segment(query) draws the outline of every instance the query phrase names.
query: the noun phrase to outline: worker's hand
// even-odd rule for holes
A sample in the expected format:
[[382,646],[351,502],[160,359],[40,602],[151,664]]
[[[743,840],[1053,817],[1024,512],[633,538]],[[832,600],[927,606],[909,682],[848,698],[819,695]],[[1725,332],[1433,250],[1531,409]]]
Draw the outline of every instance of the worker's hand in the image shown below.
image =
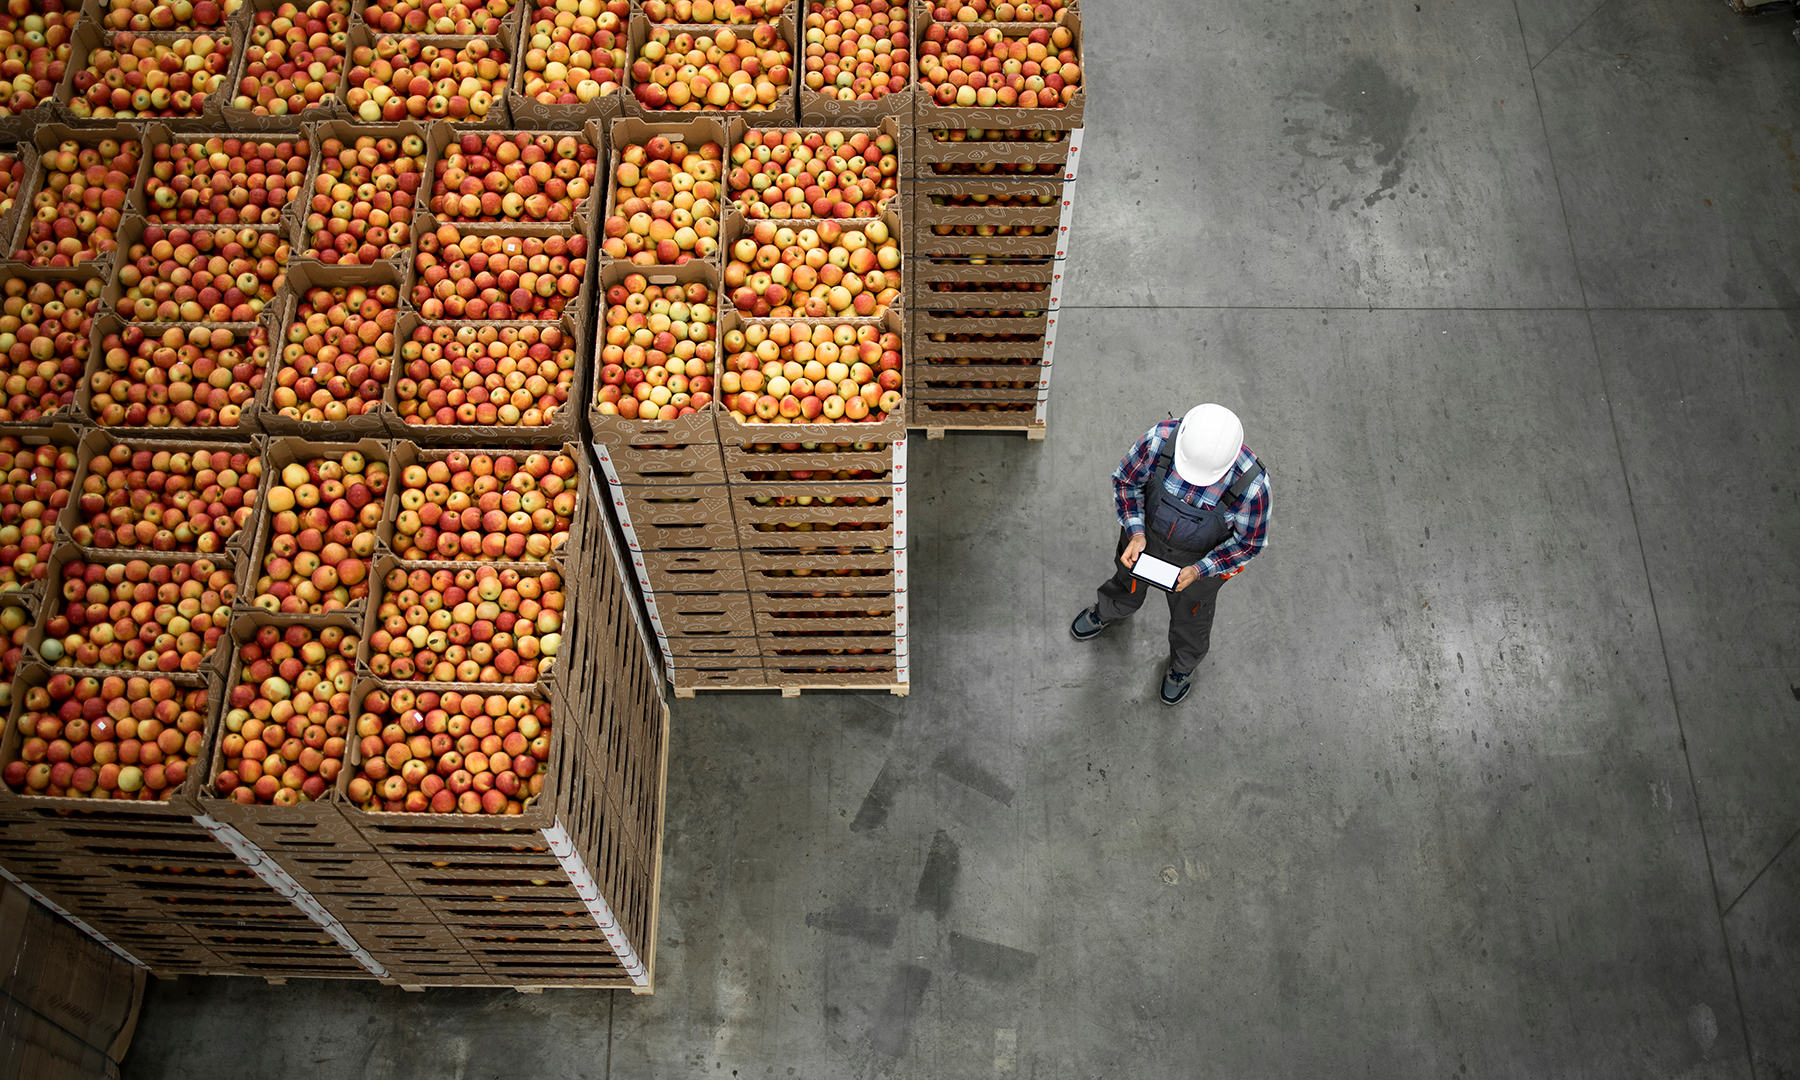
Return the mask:
[[1146,546],[1146,537],[1140,533],[1129,540],[1119,560],[1124,567],[1133,568],[1139,556],[1144,550]]
[[1176,583],[1175,592],[1182,592],[1200,578],[1200,573],[1196,566],[1191,564],[1181,568]]

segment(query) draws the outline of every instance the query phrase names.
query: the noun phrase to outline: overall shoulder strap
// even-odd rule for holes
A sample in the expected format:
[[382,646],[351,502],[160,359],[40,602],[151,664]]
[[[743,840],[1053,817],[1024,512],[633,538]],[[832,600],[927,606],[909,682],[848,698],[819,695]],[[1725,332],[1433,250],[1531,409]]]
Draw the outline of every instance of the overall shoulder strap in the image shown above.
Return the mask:
[[1242,502],[1248,490],[1265,472],[1262,463],[1253,457],[1253,464],[1244,470],[1228,490],[1220,501],[1235,510]]
[[1175,427],[1163,441],[1153,469],[1152,478],[1166,477],[1172,469],[1174,449],[1181,425],[1178,421]]

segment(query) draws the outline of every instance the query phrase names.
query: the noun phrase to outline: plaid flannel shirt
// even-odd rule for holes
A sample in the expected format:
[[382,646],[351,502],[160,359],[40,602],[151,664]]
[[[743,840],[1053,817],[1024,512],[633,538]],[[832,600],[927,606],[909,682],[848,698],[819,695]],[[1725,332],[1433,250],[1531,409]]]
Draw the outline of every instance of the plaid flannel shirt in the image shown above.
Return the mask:
[[[1266,546],[1270,514],[1270,484],[1266,471],[1249,488],[1237,509],[1225,515],[1233,533],[1194,566],[1203,577],[1223,576],[1243,566]],[[1119,522],[1135,536],[1144,533],[1145,489],[1165,441],[1176,432],[1181,420],[1171,419],[1155,425],[1127,454],[1112,476]],[[1187,500],[1203,508],[1214,507],[1231,485],[1255,460],[1248,447],[1241,448],[1237,459],[1217,483],[1203,488],[1187,483],[1171,468],[1167,475],[1165,490],[1170,497]]]

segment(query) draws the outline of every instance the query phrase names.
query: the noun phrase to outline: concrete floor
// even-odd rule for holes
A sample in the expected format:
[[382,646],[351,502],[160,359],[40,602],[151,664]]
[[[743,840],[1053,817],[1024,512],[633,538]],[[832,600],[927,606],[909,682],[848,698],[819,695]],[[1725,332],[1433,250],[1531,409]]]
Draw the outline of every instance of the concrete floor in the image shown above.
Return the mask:
[[[126,1069],[128,1080],[241,1076],[743,1078],[1800,1077],[1800,664],[1794,612],[1800,608],[1800,52],[1789,16],[1746,22],[1716,0],[1459,0],[1084,3],[1092,109],[1049,441],[966,437],[916,446],[913,695],[714,695],[676,704],[657,995],[506,994],[186,979],[154,989]],[[1273,476],[1277,513],[1270,550],[1224,592],[1216,646],[1187,705],[1159,706],[1163,616],[1149,613],[1081,646],[1064,629],[1105,571],[1114,533],[1105,477],[1132,437],[1170,410],[1208,398],[1236,405]]]

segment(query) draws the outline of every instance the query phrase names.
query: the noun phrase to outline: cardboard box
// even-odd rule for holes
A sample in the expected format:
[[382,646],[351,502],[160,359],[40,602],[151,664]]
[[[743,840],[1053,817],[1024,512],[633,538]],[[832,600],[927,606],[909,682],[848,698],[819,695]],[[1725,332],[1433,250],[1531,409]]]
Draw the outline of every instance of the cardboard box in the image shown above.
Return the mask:
[[[603,432],[612,437],[609,442],[624,436],[635,444],[651,433],[665,431],[680,433],[684,440],[709,442],[716,448],[716,432],[711,430],[714,402],[694,413],[671,420],[631,419],[601,411],[602,373],[606,364],[622,359],[621,347],[609,341],[612,306],[605,300],[610,290],[635,274],[642,274],[652,286],[700,284],[710,290],[713,333],[712,345],[717,353],[719,324],[723,309],[717,268],[707,261],[695,260],[678,267],[648,267],[620,261],[608,261],[600,271],[596,295],[597,310],[593,320],[593,342],[587,353],[593,358],[587,374],[589,423],[598,440]],[[705,433],[708,439],[696,438]],[[694,419],[706,415],[706,420]]]
[[[25,647],[27,659],[47,665],[59,672],[103,678],[109,675],[167,677],[183,690],[210,685],[219,673],[223,656],[218,647],[198,653],[182,653],[182,663],[195,662],[197,667],[175,672],[146,671],[125,660],[115,667],[83,666],[67,654],[54,663],[44,660],[43,648],[50,621],[67,611],[62,586],[64,568],[71,562],[83,561],[82,550],[73,544],[63,544],[56,549],[47,561],[44,598],[37,621],[26,637]],[[172,568],[183,567],[196,576],[222,570],[239,579],[238,560],[231,556],[191,557],[152,552],[129,552],[108,555],[102,561],[111,565],[133,561]],[[230,611],[231,598],[224,598],[224,609]]]
[[[231,17],[232,35],[237,44],[221,110],[221,118],[231,131],[251,134],[300,133],[313,122],[347,117],[338,94],[328,93],[298,113],[259,114],[252,108],[240,108],[231,104],[238,94],[249,62],[249,33],[254,29],[256,15],[265,11],[273,12],[288,0],[247,0]],[[342,81],[349,68],[347,51],[327,73],[335,72]]]
[[403,363],[397,363],[383,396],[395,435],[428,447],[514,447],[559,445],[580,440],[581,403],[586,397],[586,369],[592,352],[586,332],[567,309],[558,321],[458,323],[443,322],[427,323],[410,311],[402,316],[396,328],[396,339],[403,352],[407,342],[417,340],[420,329],[429,334],[468,327],[498,334],[529,327],[541,332],[553,325],[576,352],[567,401],[557,406],[548,422],[537,425],[422,424],[401,413],[400,381],[408,377]]
[[[29,198],[34,178],[41,169],[38,149],[31,143],[31,134],[34,124],[18,128],[19,122],[30,120],[41,108],[52,109],[49,104],[28,111],[24,114],[0,119],[0,136],[12,125],[20,134],[6,137],[20,140],[10,152],[20,167],[19,176],[10,193],[14,204],[0,216],[0,245],[10,244],[17,232],[20,219],[31,213]],[[8,246],[0,255],[10,258],[14,249]],[[6,175],[10,178],[10,169]]]
[[[718,245],[722,245],[727,201],[725,175],[729,168],[727,130],[720,113],[710,115],[679,112],[660,112],[629,115],[610,121],[606,166],[602,180],[604,188],[602,222],[616,215],[619,189],[617,178],[624,151],[633,145],[645,145],[653,137],[661,136],[675,143],[684,144],[697,154],[706,143],[716,144],[720,149],[719,176],[713,181],[718,188],[711,237]],[[714,257],[695,245],[695,261],[711,263]],[[631,262],[640,272],[662,264]],[[705,217],[696,214],[696,232],[700,221]],[[603,233],[595,238],[605,240]]]
[[[949,226],[1057,226],[1061,217],[1061,203],[1065,186],[1061,181],[992,180],[935,177],[928,179],[916,179],[911,182],[910,222],[916,227]],[[980,205],[956,205],[949,199],[985,197],[987,202]]]
[[[523,451],[508,449],[423,448],[408,439],[394,442],[390,460],[393,478],[390,489],[393,499],[378,531],[379,543],[411,566],[457,569],[486,565],[501,568],[511,567],[524,572],[555,568],[561,556],[567,552],[566,544],[573,527],[573,516],[557,530],[564,538],[558,543],[553,532],[551,553],[543,559],[522,558],[517,560],[474,558],[406,560],[406,542],[398,536],[396,527],[402,474],[409,466],[424,465],[443,460],[454,454],[475,454],[486,453],[496,456],[509,455],[521,460],[525,455]],[[576,471],[565,483],[565,491],[574,492],[577,505],[588,496],[582,481],[587,462],[579,444],[571,443],[542,451],[553,460],[556,456],[565,455],[574,460]]]
[[[219,424],[183,426],[173,423],[167,426],[106,424],[102,409],[94,402],[93,377],[107,367],[104,343],[109,336],[125,331],[129,324],[109,312],[95,319],[90,340],[90,351],[84,375],[76,393],[74,413],[83,423],[91,423],[126,440],[151,435],[209,442],[216,440],[241,440],[262,433],[262,410],[257,401],[268,385],[268,364],[275,350],[268,345],[270,334],[267,321],[240,326],[244,333],[237,336],[232,347],[243,348],[252,361],[258,348],[268,350],[263,362],[264,385],[240,406],[240,413],[234,425]],[[168,323],[143,325],[147,332],[167,333],[175,329],[185,334],[203,324]],[[226,326],[236,334],[240,327]],[[6,272],[0,268],[0,280]]]
[[840,483],[867,484],[890,479],[895,464],[890,443],[834,443],[795,443],[798,449],[786,450],[787,444],[748,444],[729,447],[725,452],[725,466],[728,482],[734,490],[743,489],[750,494],[785,493],[796,484],[811,487]]
[[671,684],[677,692],[677,696],[691,697],[696,690],[748,687],[764,687],[769,686],[760,662],[753,664],[748,663],[732,666],[692,668],[675,668],[671,674]]
[[618,87],[585,103],[560,104],[540,102],[524,93],[526,73],[522,55],[531,48],[532,29],[537,12],[544,11],[555,14],[554,0],[520,0],[516,38],[521,48],[521,60],[513,64],[512,78],[507,91],[508,107],[514,123],[522,128],[533,130],[576,130],[593,121],[603,127],[622,114],[624,97],[629,96],[630,77],[628,47],[629,23],[621,25],[615,31],[621,39],[618,43],[619,51],[627,53],[627,61],[618,67]]
[[705,408],[672,420],[630,420],[615,416],[589,414],[595,448],[610,483],[686,486],[723,483],[725,478],[721,465],[716,403],[709,403]]
[[[767,120],[771,126],[794,124],[798,119],[797,94],[800,73],[803,69],[803,52],[799,45],[796,24],[790,16],[784,15],[774,23],[793,60],[791,67],[794,79],[771,106],[740,110],[753,118]],[[629,25],[628,66],[636,62],[645,43],[650,40],[653,25],[642,14],[634,14]],[[676,109],[650,110],[644,107],[630,88],[622,94],[623,117],[652,119],[682,112]],[[739,30],[739,26],[661,24],[657,29],[668,29],[672,35],[683,33],[710,37],[724,29]],[[695,110],[702,116],[724,116],[728,110],[718,109]]]
[[[474,41],[481,40],[488,44],[490,57],[497,53],[503,68],[498,78],[486,88],[491,98],[489,110],[483,118],[469,117],[454,121],[465,128],[504,129],[513,127],[508,109],[508,88],[512,80],[512,70],[517,64],[516,36],[518,23],[516,9],[502,19],[500,32],[495,35],[447,35],[391,34],[377,30],[358,17],[352,21],[348,34],[346,80],[341,82],[336,95],[342,116],[351,122],[363,122],[357,110],[348,105],[347,96],[350,87],[347,76],[354,65],[354,51],[360,47],[378,48],[382,38],[416,38],[423,45],[458,52]],[[426,122],[451,119],[444,117],[427,117]]]
[[[133,216],[125,218],[116,234],[118,243],[117,256],[100,298],[104,310],[109,309],[126,321],[140,324],[149,332],[150,328],[170,325],[184,320],[139,319],[125,297],[127,290],[121,280],[121,272],[131,261],[129,254],[133,247],[141,244],[145,227],[152,223],[141,217]],[[280,244],[273,257],[284,269],[290,253],[288,238],[279,225],[211,225],[171,226],[163,225],[165,229],[176,227],[185,228],[192,232],[228,232],[234,235],[246,230],[279,236]],[[214,321],[204,318],[191,321],[236,328],[253,326],[261,317],[263,312],[279,306],[286,273],[281,273],[274,279],[270,300],[255,310],[255,318],[242,322],[234,322],[229,319]]]
[[[1068,130],[1052,127],[989,129],[965,119],[948,127],[928,127],[921,123],[915,130],[910,174],[915,180],[959,178],[1023,181],[1062,180],[1070,183],[1077,178],[1084,130],[1080,125]],[[988,132],[1019,133],[1017,138],[988,138]],[[969,139],[970,130],[983,131],[983,137]]]
[[951,226],[920,226],[913,227],[907,242],[911,251],[929,258],[958,258],[971,257],[1021,259],[1055,258],[1058,249],[1056,229],[1036,235],[992,235],[940,233],[932,229],[951,229]]
[[[897,206],[891,201],[878,219],[864,218],[834,219],[842,228],[859,230],[879,219],[903,254],[900,266],[885,272],[897,294],[887,306],[878,306],[872,316],[834,315],[816,319],[804,316],[803,311],[776,315],[776,307],[768,315],[737,308],[731,298],[729,287],[722,290],[728,303],[732,304],[731,313],[745,320],[766,320],[867,324],[884,324],[889,314],[898,315],[904,306],[904,277],[907,259],[911,252],[907,230]],[[750,238],[756,226],[766,223],[799,231],[811,228],[817,221],[796,220],[789,222],[749,219],[738,213],[733,202],[728,210],[721,256],[727,275],[732,261],[732,249],[738,240]]]
[[170,45],[183,40],[192,41],[204,36],[223,43],[232,53],[219,88],[205,96],[198,109],[184,115],[83,118],[73,108],[75,74],[87,68],[90,52],[111,46],[115,32],[101,30],[99,24],[83,20],[77,24],[70,38],[71,48],[64,76],[56,90],[56,100],[67,124],[77,128],[112,128],[122,123],[159,122],[172,130],[195,132],[224,130],[223,106],[232,94],[235,85],[230,78],[239,66],[242,38],[234,39],[226,25],[208,31],[154,31],[134,35],[157,44]]
[[[126,203],[138,214],[161,221],[161,211],[156,211],[147,183],[153,174],[156,147],[182,147],[220,136],[204,133],[179,133],[162,123],[148,123],[141,126],[144,152],[132,198]],[[292,243],[292,226],[310,198],[310,189],[303,189],[311,164],[310,160],[293,188],[283,190],[292,192],[278,203],[259,207],[253,203],[232,212],[235,218],[251,207],[258,210],[258,221],[218,222],[229,225],[275,226],[286,230]],[[247,133],[233,136],[257,144],[296,143],[306,141],[306,133],[276,134],[265,136]],[[184,220],[164,224],[195,224],[191,210]]]
[[[1082,126],[1085,107],[1085,83],[1076,89],[1073,100],[1054,108],[976,108],[939,106],[931,95],[921,68],[915,64],[913,83],[915,91],[914,123],[921,129],[1070,129]],[[967,23],[971,38],[997,28],[1009,39],[1025,38],[1033,29],[1053,27],[1045,23]],[[1072,48],[1086,71],[1080,15],[1070,10],[1060,22],[1073,34]],[[922,39],[930,17],[915,4],[915,19],[919,33],[915,40]]]
[[[274,402],[274,393],[286,364],[289,330],[297,324],[297,311],[302,298],[313,289],[393,286],[400,296],[392,307],[396,320],[401,318],[410,282],[408,273],[387,260],[369,266],[331,265],[305,260],[292,266],[287,276],[288,287],[272,320],[272,357],[258,401],[258,419],[264,431],[272,436],[314,439],[336,439],[385,438],[394,434],[400,423],[383,398],[364,402],[364,412],[338,420],[305,420],[284,414]],[[399,325],[389,336],[390,359],[399,367]]]
[[959,429],[990,428],[1007,430],[1042,431],[1046,423],[1044,402],[961,402],[918,400],[914,403],[911,426],[929,429]]
[[[441,121],[432,124],[427,139],[434,166],[429,193],[420,211],[436,221],[454,225],[465,235],[586,236],[593,240],[608,187],[606,129],[599,119],[590,119],[571,131],[545,132],[539,128],[500,130]],[[577,201],[569,219],[564,221],[535,220],[475,221],[433,209],[440,194],[441,167],[447,148],[465,132],[481,137],[484,143],[491,134],[510,138],[522,133],[537,135],[551,134],[558,138],[572,136],[594,148],[594,173],[588,196]],[[588,257],[591,263],[599,257],[598,250],[590,250]]]
[[[882,420],[866,419],[860,422],[820,423],[745,423],[736,419],[733,413],[721,408],[717,420],[720,442],[726,447],[739,447],[768,443],[887,442],[904,436],[903,404]],[[904,372],[905,323],[898,310],[892,308],[876,319],[819,319],[793,318],[748,320],[734,310],[726,312],[721,323],[721,331],[728,333],[751,321],[766,323],[779,322],[834,326],[875,324],[884,332],[893,332],[901,335]],[[729,359],[722,348],[717,371],[722,374]]]
[[[411,194],[412,202],[402,218],[398,207],[389,212],[393,221],[408,223],[407,242],[401,245],[404,251],[386,261],[403,263],[405,272],[411,273],[410,246],[414,231],[411,223],[426,211],[436,158],[430,147],[428,137],[432,121],[402,121],[370,124],[348,119],[334,119],[309,125],[311,161],[302,191],[304,197],[295,200],[292,224],[293,263],[304,260],[325,261],[308,255],[308,218],[319,211],[315,207],[317,180],[322,175],[323,147],[328,140],[337,139],[347,147],[360,137],[404,139],[411,135],[419,138],[424,146],[417,156],[421,178],[419,188]],[[405,157],[403,148],[396,153]]]
[[21,887],[0,882],[0,992],[6,1023],[0,1023],[0,1062],[9,1068],[5,1075],[38,1080],[98,1080],[115,1077],[132,1039],[145,992],[147,969],[110,950],[29,897]]
[[671,649],[676,667],[690,667],[703,662],[752,661],[761,655],[758,640],[752,636],[694,635],[670,638]]
[[[912,152],[913,129],[910,123],[910,104],[893,112],[874,111],[864,118],[849,117],[843,122],[805,121],[798,130],[802,137],[817,132],[836,131],[849,138],[860,132],[874,138],[886,134],[895,144],[896,170],[892,180],[897,193],[882,209],[893,209],[905,218],[910,212],[907,197],[908,160]],[[739,118],[730,120],[726,127],[727,161],[731,151],[743,142],[745,133],[753,129],[769,130],[749,120]],[[875,102],[844,102],[835,104],[879,107],[896,98],[911,96],[909,90]],[[733,210],[741,215],[744,208],[732,199]],[[808,219],[794,218],[780,222],[786,224]],[[802,96],[816,93],[801,86]],[[731,194],[727,185],[724,195],[730,200]]]
[[881,504],[787,506],[757,505],[751,500],[741,499],[735,508],[740,546],[746,550],[764,550],[781,548],[873,550],[877,552],[897,546],[896,508],[890,495],[884,495]]
[[[804,84],[804,58],[800,58],[797,66],[801,79],[798,90],[799,121],[805,126],[854,127],[873,127],[887,119],[896,119],[905,134],[904,156],[910,156],[913,127],[912,120],[917,99],[916,75],[909,75],[904,89],[870,101],[842,100],[827,91],[814,91]],[[916,72],[917,45],[921,41],[928,17],[924,10],[908,6],[907,47],[905,54]]]
[[[276,436],[265,443],[263,462],[265,476],[277,476],[286,465],[322,458],[341,461],[343,455],[353,451],[362,454],[368,463],[379,462],[390,466],[388,490],[380,497],[383,508],[382,523],[392,522],[398,507],[398,472],[392,468],[393,443],[367,437],[356,441],[328,442]],[[255,607],[255,585],[261,574],[271,537],[267,491],[270,482],[265,481],[264,493],[257,510],[257,533],[250,558],[244,562],[245,570],[240,576],[240,604]],[[372,567],[386,552],[379,525],[375,531],[375,548],[364,558]],[[343,609],[352,619],[361,620],[367,600],[355,600]],[[275,613],[280,621],[289,622],[311,615],[326,614],[322,611],[296,614]]]
[[[116,445],[125,445],[134,451],[167,452],[192,454],[202,448],[215,453],[242,454],[253,460],[260,460],[261,446],[246,442],[208,442],[197,444],[191,440],[163,440],[137,437],[121,438],[114,433],[117,429],[88,430],[79,443],[79,462],[72,491],[82,493],[94,457],[107,455]],[[249,491],[244,505],[248,510],[246,523],[228,536],[222,551],[201,553],[192,541],[171,551],[157,553],[196,559],[204,557],[238,559],[246,556],[253,540],[256,523],[255,508],[263,485],[260,481]],[[121,538],[111,547],[75,544],[85,562],[102,561],[156,552],[152,546],[139,543],[134,535],[128,544]],[[61,536],[74,542],[77,527],[85,524],[88,518],[81,513],[78,493],[57,517]]]

